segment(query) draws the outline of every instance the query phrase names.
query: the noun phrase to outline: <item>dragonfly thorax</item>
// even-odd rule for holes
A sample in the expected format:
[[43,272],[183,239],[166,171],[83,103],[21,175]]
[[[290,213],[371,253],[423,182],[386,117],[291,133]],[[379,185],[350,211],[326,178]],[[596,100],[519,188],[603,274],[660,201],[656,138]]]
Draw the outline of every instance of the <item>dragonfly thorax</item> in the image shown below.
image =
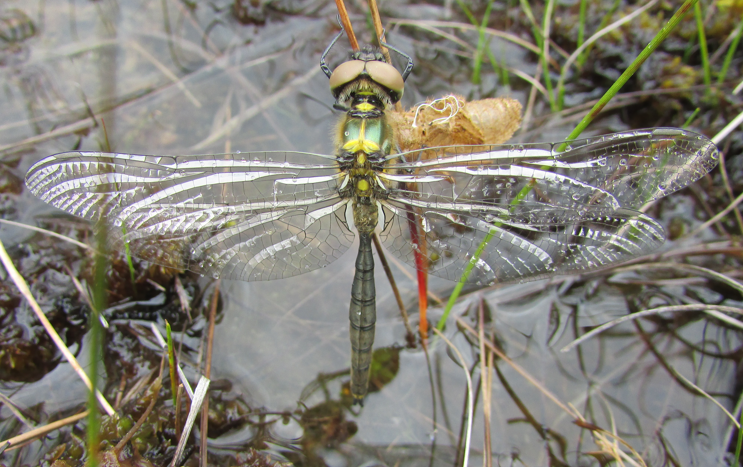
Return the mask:
[[364,158],[372,163],[380,161],[386,156],[390,154],[394,145],[394,133],[384,114],[384,108],[378,100],[372,95],[368,95],[361,99],[356,99],[357,105],[346,113],[344,117],[340,119],[337,131],[337,142],[338,151],[337,155],[342,168],[359,165],[359,153],[365,154]]

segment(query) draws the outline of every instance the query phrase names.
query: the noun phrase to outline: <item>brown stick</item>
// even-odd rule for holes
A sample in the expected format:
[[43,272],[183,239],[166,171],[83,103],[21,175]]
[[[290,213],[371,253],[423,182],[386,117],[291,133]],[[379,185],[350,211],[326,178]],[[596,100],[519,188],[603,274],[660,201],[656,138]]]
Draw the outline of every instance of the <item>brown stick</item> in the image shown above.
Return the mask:
[[5,452],[18,448],[20,444],[38,437],[62,427],[76,422],[88,416],[89,412],[87,410],[78,414],[50,423],[46,425],[0,442],[0,447],[8,443],[8,446],[5,450]]
[[343,0],[336,0],[336,4],[343,27],[344,28],[352,49],[354,51],[359,51],[360,49],[358,42],[353,31],[349,16]]
[[408,315],[405,308],[404,303],[398,289],[388,262],[384,253],[377,234],[375,232],[372,236],[373,241],[378,254],[378,257],[391,286],[402,317],[408,335],[407,340],[414,343],[415,335],[410,325]]

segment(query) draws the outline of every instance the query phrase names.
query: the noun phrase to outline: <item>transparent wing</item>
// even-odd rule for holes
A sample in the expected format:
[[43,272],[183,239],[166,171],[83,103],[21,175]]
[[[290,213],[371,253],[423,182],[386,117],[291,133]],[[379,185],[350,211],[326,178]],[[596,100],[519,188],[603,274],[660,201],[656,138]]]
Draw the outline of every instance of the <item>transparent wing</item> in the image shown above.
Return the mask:
[[200,156],[146,156],[92,152],[71,152],[48,157],[33,166],[28,172],[26,182],[30,190],[45,202],[78,216],[95,221],[102,218],[107,221],[109,242],[120,250],[126,242],[135,256],[164,265],[229,279],[252,281],[289,277],[325,266],[342,255],[352,243],[354,236],[346,223],[346,201],[339,198],[337,189],[341,175],[333,157],[293,152],[263,152]]
[[477,267],[481,272],[470,277],[469,281],[487,283],[528,279],[550,274],[591,270],[626,260],[654,250],[664,241],[663,229],[656,221],[636,211],[643,205],[678,190],[699,179],[717,164],[718,151],[714,144],[703,136],[677,129],[653,129],[635,131],[570,142],[562,152],[558,151],[561,143],[547,144],[434,148],[391,156],[380,178],[388,189],[382,238],[386,246],[404,261],[414,266],[413,250],[408,223],[411,218],[417,219],[423,231],[432,274],[458,281],[468,261],[487,236],[492,236]]
[[[427,259],[428,271],[436,276],[455,281],[460,280],[475,251],[480,250],[480,256],[466,281],[480,285],[538,279],[552,275],[584,272],[612,265],[652,251],[661,246],[665,238],[663,228],[653,219],[636,211],[621,209],[608,213],[603,210],[587,210],[580,215],[565,211],[528,224],[489,222],[476,215],[415,208],[399,203],[385,201],[382,208],[387,222],[380,236],[387,249],[409,264],[415,266],[415,250],[422,252]],[[410,220],[416,221],[420,239],[424,239],[425,249],[420,249],[416,243],[410,240]]]

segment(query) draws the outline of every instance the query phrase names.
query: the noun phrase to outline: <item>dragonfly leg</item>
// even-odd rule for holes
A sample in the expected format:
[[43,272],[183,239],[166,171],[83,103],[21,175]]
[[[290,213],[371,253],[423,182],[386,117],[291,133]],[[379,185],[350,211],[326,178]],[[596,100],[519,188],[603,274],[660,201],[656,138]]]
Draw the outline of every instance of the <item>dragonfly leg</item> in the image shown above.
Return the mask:
[[332,48],[338,40],[345,32],[344,28],[339,19],[338,19],[341,30],[335,37],[324,51],[321,57],[320,65],[321,69],[326,76],[330,79],[332,72],[329,68],[326,62],[326,57]]
[[374,262],[371,244],[371,234],[360,234],[360,243],[352,289],[349,315],[350,323],[350,338],[352,351],[351,360],[351,392],[355,402],[363,406],[363,400],[367,392],[372,355],[372,348],[375,334],[376,306],[374,275]]
[[403,82],[405,81],[414,68],[414,64],[411,57],[405,53],[398,49],[392,46],[385,42],[380,41],[381,45],[397,53],[407,60],[407,64],[405,69],[402,73]]

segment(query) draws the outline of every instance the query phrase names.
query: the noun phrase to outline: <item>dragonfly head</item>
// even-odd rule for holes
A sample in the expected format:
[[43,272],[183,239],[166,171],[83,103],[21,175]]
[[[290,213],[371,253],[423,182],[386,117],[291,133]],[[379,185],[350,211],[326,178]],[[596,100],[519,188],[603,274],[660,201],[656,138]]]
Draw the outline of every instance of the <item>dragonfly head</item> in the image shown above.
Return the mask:
[[352,54],[351,59],[338,66],[332,73],[330,77],[330,85],[331,91],[336,101],[336,107],[343,108],[349,108],[351,103],[355,100],[358,94],[372,94],[386,106],[398,102],[402,96],[404,87],[404,81],[401,73],[394,67],[386,63],[381,53],[369,47],[367,47]]

